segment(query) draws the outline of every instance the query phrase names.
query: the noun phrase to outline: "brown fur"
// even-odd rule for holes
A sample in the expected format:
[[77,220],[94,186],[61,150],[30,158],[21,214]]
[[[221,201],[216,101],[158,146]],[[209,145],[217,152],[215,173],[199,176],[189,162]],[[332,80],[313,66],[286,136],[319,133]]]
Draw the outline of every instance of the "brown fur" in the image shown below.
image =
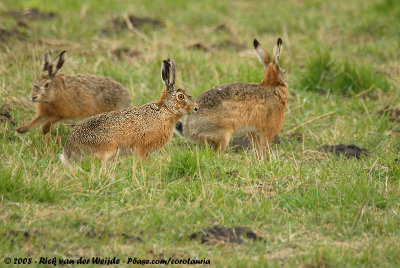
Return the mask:
[[[119,149],[123,151],[133,149],[137,155],[144,161],[148,154],[164,146],[170,139],[172,135],[173,129],[179,118],[184,114],[191,113],[193,109],[197,110],[197,105],[187,93],[174,85],[175,76],[174,74],[175,66],[172,59],[163,62],[163,79],[166,86],[157,102],[151,103],[136,107],[131,107],[120,111],[116,111],[100,114],[86,119],[82,123],[75,127],[67,139],[64,149],[64,154],[67,159],[78,159],[84,153],[94,153],[102,162],[106,162],[116,154]],[[182,93],[184,97],[181,101],[177,96],[182,96]],[[166,77],[164,77],[164,70],[166,69],[170,70],[165,73]]]
[[49,54],[46,53],[43,73],[38,76],[34,81],[33,89],[31,95],[31,100],[37,103],[37,116],[29,123],[16,129],[18,133],[24,133],[37,126],[42,125],[42,131],[44,135],[49,132],[51,125],[61,120],[84,118],[108,111],[119,110],[129,107],[131,100],[130,96],[126,88],[119,83],[109,78],[91,75],[75,75],[55,74],[61,68],[63,61],[57,64],[57,68],[53,74],[52,65],[49,61]]
[[266,143],[270,145],[274,136],[279,132],[283,125],[285,112],[285,108],[288,98],[288,94],[284,71],[280,68],[278,63],[281,47],[281,40],[278,38],[278,44],[274,54],[274,58],[271,63],[269,53],[264,50],[256,39],[254,44],[261,63],[263,64],[265,72],[264,80],[260,83],[237,83],[227,84],[215,87],[202,93],[196,100],[199,106],[199,112],[185,117],[182,123],[182,134],[186,137],[199,142],[207,142],[213,144],[215,151],[221,152],[224,151],[232,135],[238,132],[247,132],[250,138],[255,144],[260,158],[264,157],[266,153]]

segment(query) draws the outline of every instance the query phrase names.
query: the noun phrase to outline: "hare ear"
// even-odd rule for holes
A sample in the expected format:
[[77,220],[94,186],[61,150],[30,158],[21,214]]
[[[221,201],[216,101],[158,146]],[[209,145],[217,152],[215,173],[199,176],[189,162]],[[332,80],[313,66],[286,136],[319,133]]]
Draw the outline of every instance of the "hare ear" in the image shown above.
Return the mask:
[[279,60],[282,49],[282,39],[279,37],[277,41],[277,45],[275,46],[274,51],[273,62],[275,66],[279,66]]
[[44,54],[44,61],[43,72],[48,71],[50,76],[52,72],[51,55],[51,51],[49,51]]
[[175,63],[173,59],[170,58],[166,60],[163,60],[161,68],[162,70],[162,79],[166,86],[169,87],[173,86],[175,83]]
[[258,41],[259,40],[255,39],[254,40],[253,44],[256,51],[257,56],[260,62],[263,66],[264,68],[268,68],[267,67],[270,62],[270,55],[262,46]]
[[55,71],[54,71],[53,75],[55,75],[63,65],[64,63],[64,55],[66,52],[66,50],[63,50],[57,57],[54,61],[58,58],[58,60]]

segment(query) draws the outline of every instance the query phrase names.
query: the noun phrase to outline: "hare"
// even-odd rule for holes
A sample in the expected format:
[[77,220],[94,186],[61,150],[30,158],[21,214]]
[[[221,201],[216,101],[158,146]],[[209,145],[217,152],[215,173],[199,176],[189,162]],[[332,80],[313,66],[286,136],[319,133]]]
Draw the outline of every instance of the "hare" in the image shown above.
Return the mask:
[[170,140],[175,126],[181,116],[198,110],[197,105],[185,91],[175,85],[175,64],[172,58],[162,62],[162,79],[165,84],[165,87],[158,101],[140,106],[128,108],[120,111],[116,111],[100,114],[86,119],[74,128],[67,139],[64,148],[64,154],[59,156],[65,165],[69,163],[66,161],[71,159],[75,160],[84,153],[92,153],[99,158],[103,163],[115,156],[118,150],[127,151],[133,149],[136,155],[145,161],[149,153],[164,146]]
[[258,57],[264,68],[265,75],[261,83],[245,83],[241,82],[221,85],[210,89],[202,93],[196,100],[199,106],[199,112],[184,117],[182,121],[177,123],[176,130],[181,135],[194,141],[211,143],[215,151],[220,153],[224,151],[229,142],[232,135],[238,132],[247,132],[249,137],[254,143],[258,153],[258,158],[263,159],[266,154],[266,145],[270,145],[273,137],[279,132],[283,125],[285,114],[285,107],[288,100],[288,94],[286,80],[284,74],[284,70],[280,68],[278,61],[279,60],[282,47],[282,39],[278,38],[277,44],[274,50],[274,54],[271,62],[270,55],[255,38],[254,45]]
[[[61,120],[76,119],[84,118],[104,112],[123,109],[130,106],[131,100],[128,90],[119,83],[109,78],[91,75],[74,75],[56,74],[64,64],[64,55],[66,51],[62,51],[52,62],[50,58],[50,52],[45,53],[44,58],[44,65],[42,73],[34,80],[30,100],[37,103],[37,116],[29,123],[16,129],[18,133],[25,133],[37,126],[42,125],[42,134],[49,133],[51,125]],[[54,69],[52,67],[56,64]]]

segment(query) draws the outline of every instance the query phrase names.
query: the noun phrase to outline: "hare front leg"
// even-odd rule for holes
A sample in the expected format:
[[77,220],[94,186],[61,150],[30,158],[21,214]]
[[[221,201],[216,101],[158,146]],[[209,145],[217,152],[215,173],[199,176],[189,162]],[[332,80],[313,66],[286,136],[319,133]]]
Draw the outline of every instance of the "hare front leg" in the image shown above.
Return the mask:
[[138,160],[139,158],[141,162],[145,162],[147,158],[147,154],[148,154],[145,150],[138,148],[136,148],[135,151],[135,155]]
[[271,135],[260,135],[260,140],[259,155],[259,159],[260,161],[264,159],[265,156],[266,158],[267,150],[269,155],[272,143],[272,139]]
[[18,133],[22,134],[27,132],[31,129],[44,123],[48,120],[48,116],[39,114],[38,116],[34,118],[31,122],[24,126],[19,127],[17,130]]
[[53,118],[48,119],[46,123],[42,126],[42,133],[43,135],[47,134],[50,130],[51,125],[59,121],[60,119],[56,117],[51,117]]

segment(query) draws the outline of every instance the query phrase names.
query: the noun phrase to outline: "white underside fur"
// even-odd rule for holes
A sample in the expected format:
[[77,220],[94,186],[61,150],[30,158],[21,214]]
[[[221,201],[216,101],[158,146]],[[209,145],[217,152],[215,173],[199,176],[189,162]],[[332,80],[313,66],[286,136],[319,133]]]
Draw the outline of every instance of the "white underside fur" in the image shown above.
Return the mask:
[[58,155],[61,161],[64,165],[69,166],[69,165],[66,159],[64,154],[60,154]]
[[71,162],[67,160],[64,154],[60,154],[58,155],[61,161],[68,169],[73,170],[76,168],[77,168],[81,171],[82,171],[84,170],[80,167],[75,165],[71,165]]

